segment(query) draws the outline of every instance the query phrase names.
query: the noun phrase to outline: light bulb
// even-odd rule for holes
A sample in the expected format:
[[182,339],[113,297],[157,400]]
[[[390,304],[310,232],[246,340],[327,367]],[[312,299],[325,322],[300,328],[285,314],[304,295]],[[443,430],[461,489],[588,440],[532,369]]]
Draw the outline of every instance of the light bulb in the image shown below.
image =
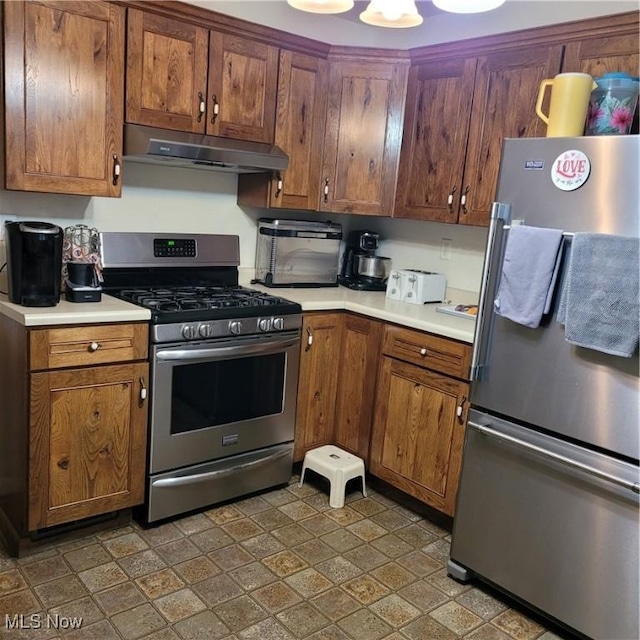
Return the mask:
[[476,13],[488,11],[495,9],[504,4],[505,0],[432,0],[434,6],[444,11],[456,13]]

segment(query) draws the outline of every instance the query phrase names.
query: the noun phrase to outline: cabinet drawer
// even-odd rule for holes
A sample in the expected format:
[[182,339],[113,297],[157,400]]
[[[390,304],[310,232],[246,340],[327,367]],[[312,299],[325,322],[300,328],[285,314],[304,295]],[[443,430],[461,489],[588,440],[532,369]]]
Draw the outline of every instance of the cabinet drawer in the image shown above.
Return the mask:
[[146,359],[148,346],[148,326],[142,322],[135,324],[113,324],[31,330],[30,335],[30,370],[39,370],[100,364]]
[[418,331],[386,325],[383,347],[383,353],[391,357],[463,379],[469,379],[471,356],[472,351],[471,346]]

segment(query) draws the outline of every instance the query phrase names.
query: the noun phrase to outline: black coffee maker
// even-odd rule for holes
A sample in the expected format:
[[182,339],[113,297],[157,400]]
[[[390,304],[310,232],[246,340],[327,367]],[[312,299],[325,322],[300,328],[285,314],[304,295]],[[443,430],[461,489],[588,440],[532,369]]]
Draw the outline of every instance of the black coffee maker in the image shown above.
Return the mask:
[[377,258],[375,254],[379,245],[379,233],[360,229],[349,232],[342,260],[341,271],[337,281],[342,285],[352,289],[372,291],[382,291],[386,289],[386,277],[376,271],[376,261],[386,261],[388,258]]
[[10,302],[24,306],[37,307],[55,306],[60,301],[63,231],[59,226],[44,222],[25,221],[5,223],[7,261],[8,294]]

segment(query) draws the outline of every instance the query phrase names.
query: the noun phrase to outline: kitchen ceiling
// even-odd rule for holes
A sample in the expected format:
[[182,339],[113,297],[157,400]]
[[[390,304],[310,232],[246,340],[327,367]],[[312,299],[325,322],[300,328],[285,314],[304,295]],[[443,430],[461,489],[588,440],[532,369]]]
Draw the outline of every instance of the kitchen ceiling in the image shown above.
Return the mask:
[[422,26],[405,29],[394,29],[369,26],[361,22],[358,16],[367,6],[368,1],[356,1],[354,9],[343,14],[321,15],[295,10],[283,0],[186,0],[187,3],[267,26],[332,44],[403,49],[475,37],[598,16],[637,10],[638,0],[507,0],[506,4],[493,11],[480,14],[453,14],[440,11],[428,0],[417,0],[417,6],[424,19]]

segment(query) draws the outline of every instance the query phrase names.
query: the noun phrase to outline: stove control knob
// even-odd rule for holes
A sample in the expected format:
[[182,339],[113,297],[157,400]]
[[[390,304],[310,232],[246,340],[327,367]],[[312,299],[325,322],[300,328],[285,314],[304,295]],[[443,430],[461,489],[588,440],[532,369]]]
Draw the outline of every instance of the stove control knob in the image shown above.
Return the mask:
[[190,340],[196,338],[198,335],[198,330],[197,326],[193,325],[183,325],[181,333],[184,338]]
[[205,323],[198,325],[198,332],[200,336],[204,338],[210,338],[213,332],[212,326],[209,324],[203,324]]
[[229,323],[229,329],[232,334],[237,335],[241,334],[242,330],[242,323],[239,321],[233,321]]
[[275,317],[277,318],[273,318],[273,325],[274,329],[279,330],[283,330],[284,328],[284,319],[281,317]]
[[260,331],[267,332],[271,329],[272,319],[270,318],[263,318],[258,321],[258,326],[260,330]]

